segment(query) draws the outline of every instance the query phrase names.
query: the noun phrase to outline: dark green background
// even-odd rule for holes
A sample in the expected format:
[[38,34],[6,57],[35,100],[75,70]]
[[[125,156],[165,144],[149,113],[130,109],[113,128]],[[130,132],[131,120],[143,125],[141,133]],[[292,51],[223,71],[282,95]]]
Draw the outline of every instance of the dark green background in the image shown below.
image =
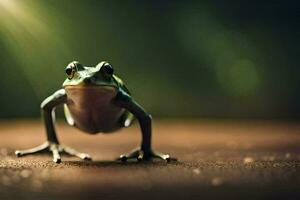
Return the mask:
[[299,66],[300,7],[297,1],[229,1],[222,3],[205,1],[73,1],[49,0],[45,1],[31,0],[1,0],[0,5],[0,65],[1,71],[0,86],[0,115],[1,119],[20,117],[39,117],[39,105],[42,100],[60,87],[65,78],[64,69],[71,60],[79,60],[83,65],[93,66],[103,60],[109,61],[114,67],[116,72],[127,84],[136,99],[156,117],[240,117],[263,118],[300,118],[300,70]]

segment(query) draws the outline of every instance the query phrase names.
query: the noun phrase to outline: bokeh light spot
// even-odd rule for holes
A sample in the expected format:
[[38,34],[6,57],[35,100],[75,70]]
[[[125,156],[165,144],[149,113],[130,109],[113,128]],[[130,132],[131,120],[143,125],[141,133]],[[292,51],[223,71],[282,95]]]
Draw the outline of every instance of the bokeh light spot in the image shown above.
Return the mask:
[[224,91],[233,96],[247,96],[251,95],[256,92],[259,87],[261,81],[260,80],[260,76],[257,69],[256,65],[252,61],[245,59],[243,60],[237,60],[234,64],[230,65],[227,65],[221,64],[216,67],[216,74],[219,82]]

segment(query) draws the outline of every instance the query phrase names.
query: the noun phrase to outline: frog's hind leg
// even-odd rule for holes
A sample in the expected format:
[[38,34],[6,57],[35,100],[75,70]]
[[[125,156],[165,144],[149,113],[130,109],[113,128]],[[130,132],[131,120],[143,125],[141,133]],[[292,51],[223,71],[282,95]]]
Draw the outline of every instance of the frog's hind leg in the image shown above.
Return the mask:
[[120,90],[117,96],[115,101],[116,105],[121,107],[132,113],[138,120],[141,129],[142,135],[142,140],[140,148],[136,149],[130,153],[129,154],[121,155],[119,159],[120,160],[125,161],[129,159],[135,158],[140,161],[143,160],[152,160],[152,158],[158,158],[164,160],[168,162],[171,160],[169,155],[167,154],[158,153],[152,150],[151,146],[152,124],[152,120],[151,115],[146,112],[130,95],[125,92]]
[[127,111],[121,116],[120,121],[120,123],[122,127],[128,127],[132,124],[135,119],[134,115],[131,113]]
[[[80,153],[68,147],[61,145],[60,144],[56,135],[54,124],[55,118],[55,114],[54,110],[58,105],[65,104],[67,100],[65,89],[61,89],[56,92],[52,95],[47,98],[42,102],[41,107],[42,112],[44,121],[46,127],[47,141],[41,145],[34,148],[29,149],[25,150],[18,150],[14,152],[18,156],[23,156],[38,153],[44,152],[48,152],[52,153],[53,161],[60,164],[61,160],[60,153],[68,154],[72,156],[76,156],[82,159],[90,160],[90,156],[84,153]],[[70,125],[75,124],[70,115],[67,120]]]

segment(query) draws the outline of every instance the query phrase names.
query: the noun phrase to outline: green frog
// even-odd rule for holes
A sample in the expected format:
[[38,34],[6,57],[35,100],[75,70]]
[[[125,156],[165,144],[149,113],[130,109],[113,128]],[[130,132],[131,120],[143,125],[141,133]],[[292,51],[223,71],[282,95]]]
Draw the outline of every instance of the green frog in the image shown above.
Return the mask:
[[60,105],[64,105],[64,111],[67,123],[89,134],[104,133],[109,133],[117,130],[121,128],[130,126],[135,118],[138,120],[141,129],[142,139],[140,147],[127,154],[121,155],[118,159],[125,162],[129,159],[136,159],[139,161],[155,158],[161,159],[170,162],[170,155],[153,151],[151,147],[152,121],[151,115],[146,112],[144,108],[133,99],[128,89],[120,78],[115,75],[112,65],[105,61],[101,62],[94,67],[90,67],[84,66],[75,60],[67,65],[65,70],[67,77],[63,84],[62,88],[44,100],[41,104],[41,109],[46,131],[47,141],[41,145],[27,150],[19,150],[15,151],[16,156],[21,156],[38,153],[46,151],[52,153],[53,161],[57,163],[61,162],[60,153],[64,153],[78,157],[84,160],[90,160],[91,158],[88,154],[79,152],[69,147],[60,144],[56,134],[54,125],[55,121],[55,108]]

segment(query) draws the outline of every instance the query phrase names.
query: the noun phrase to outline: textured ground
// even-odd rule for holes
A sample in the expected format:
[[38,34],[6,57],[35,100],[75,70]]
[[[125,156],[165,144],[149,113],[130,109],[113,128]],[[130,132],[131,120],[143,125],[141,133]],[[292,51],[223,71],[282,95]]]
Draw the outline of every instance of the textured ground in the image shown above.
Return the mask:
[[180,161],[168,163],[158,161],[146,163],[129,162],[125,164],[113,161],[118,155],[129,151],[139,143],[140,137],[138,126],[134,126],[109,135],[86,135],[60,122],[57,129],[62,143],[92,155],[95,161],[89,162],[80,161],[76,158],[62,157],[62,164],[54,164],[49,155],[40,155],[16,158],[13,153],[13,149],[28,148],[44,142],[44,131],[40,121],[22,121],[0,122],[0,199],[57,199],[68,199],[72,200],[83,199],[202,199],[228,198],[233,199],[300,199],[300,122],[262,121],[182,121],[184,120],[170,121],[161,120],[154,123],[154,148],[177,157]]

